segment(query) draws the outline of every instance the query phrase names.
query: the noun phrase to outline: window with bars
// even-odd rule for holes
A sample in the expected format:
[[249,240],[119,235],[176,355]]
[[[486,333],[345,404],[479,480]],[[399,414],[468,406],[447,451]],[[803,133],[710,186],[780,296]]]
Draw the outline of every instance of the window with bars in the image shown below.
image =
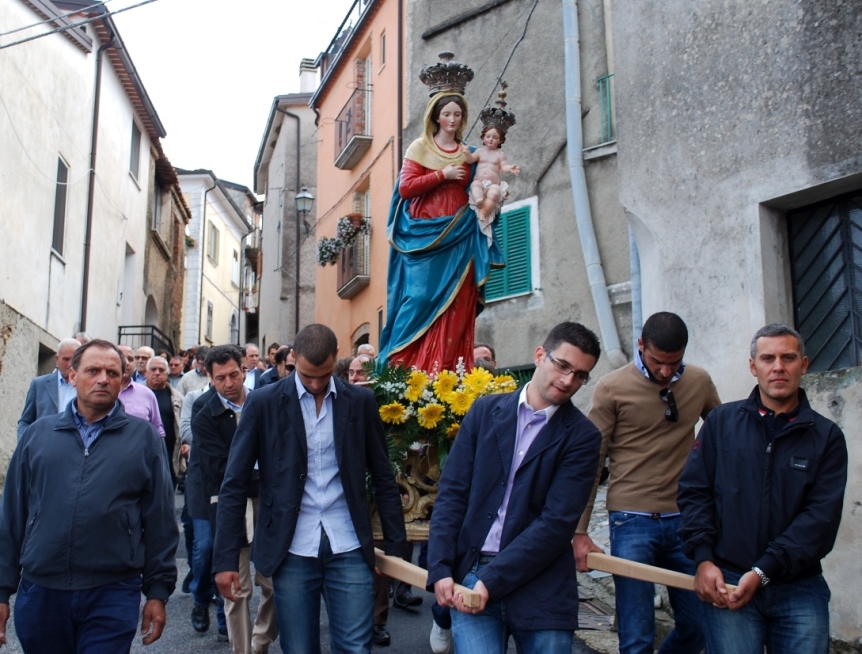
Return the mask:
[[795,326],[805,340],[810,372],[816,372],[858,366],[862,360],[862,190],[788,212],[787,220]]
[[530,217],[530,206],[524,206],[517,209],[502,213],[494,223],[493,229],[499,241],[507,266],[501,270],[493,270],[486,285],[485,293],[486,301],[492,301],[515,295],[532,292],[531,268]]

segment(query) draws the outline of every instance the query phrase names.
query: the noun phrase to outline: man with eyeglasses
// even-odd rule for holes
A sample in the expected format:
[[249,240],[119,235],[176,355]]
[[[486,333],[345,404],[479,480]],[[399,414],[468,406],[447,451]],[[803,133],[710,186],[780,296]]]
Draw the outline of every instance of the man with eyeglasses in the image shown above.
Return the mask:
[[147,373],[148,369],[147,366],[149,362],[155,355],[153,348],[146,346],[141,346],[135,352],[134,359],[136,369],[132,378],[132,380],[138,383],[146,384]]
[[[587,382],[601,351],[595,334],[580,324],[568,322],[555,326],[533,356],[536,368],[531,381],[518,393],[480,397],[465,417],[444,468],[432,517],[428,556],[428,583],[440,606],[452,607],[452,634],[457,654],[504,654],[511,633],[520,653],[572,653],[574,630],[578,628],[578,596],[575,566],[569,543],[591,489],[601,437],[598,431],[569,400]],[[468,608],[453,587],[456,581],[479,592],[481,603],[477,609]]]
[[[721,403],[714,385],[705,369],[682,362],[689,337],[686,325],[677,314],[662,312],[652,315],[644,324],[633,362],[601,378],[596,385],[588,418],[602,431],[603,440],[592,497],[581,519],[573,542],[578,569],[586,572],[586,553],[603,551],[586,535],[605,455],[609,457],[609,476],[606,504],[609,514],[611,555],[694,575],[694,563],[684,555],[677,532],[680,520],[676,499],[678,481],[694,440],[696,423]],[[614,575],[620,654],[652,654],[655,635],[654,589],[652,584]],[[693,592],[668,588],[676,625],[661,645],[659,652],[685,654],[702,651],[703,643],[699,602]]]

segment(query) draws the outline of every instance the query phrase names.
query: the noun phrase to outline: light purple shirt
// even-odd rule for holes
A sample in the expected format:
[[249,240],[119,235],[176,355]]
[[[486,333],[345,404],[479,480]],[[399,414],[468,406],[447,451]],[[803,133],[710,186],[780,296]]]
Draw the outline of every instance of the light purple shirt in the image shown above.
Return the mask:
[[512,463],[503,499],[494,521],[481,549],[483,553],[495,554],[499,553],[502,534],[509,502],[517,470],[523,462],[530,448],[544,427],[558,409],[556,404],[535,412],[527,401],[527,384],[520,393],[517,414],[517,428]]
[[333,554],[344,553],[358,549],[360,545],[348,508],[338,466],[334,439],[333,416],[333,403],[337,395],[335,380],[331,379],[318,415],[314,396],[305,389],[298,375],[294,375],[307,439],[307,474],[294,536],[288,551],[294,555],[317,558],[321,539],[321,528],[326,532]]
[[132,381],[126,388],[120,391],[118,399],[123,403],[125,412],[129,415],[137,417],[150,422],[156,429],[161,437],[165,438],[165,432],[158,407],[158,402],[154,394],[148,387]]

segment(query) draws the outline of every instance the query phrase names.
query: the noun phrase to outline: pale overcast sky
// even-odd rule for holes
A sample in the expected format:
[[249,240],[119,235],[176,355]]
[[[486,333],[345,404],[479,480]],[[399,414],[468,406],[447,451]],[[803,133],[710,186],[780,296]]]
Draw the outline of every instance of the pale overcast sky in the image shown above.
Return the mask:
[[[274,95],[299,92],[299,66],[301,58],[315,58],[329,43],[352,4],[352,0],[161,0],[117,15],[114,20],[167,133],[162,145],[173,166],[189,169],[204,168],[211,170],[220,178],[253,188],[253,168]],[[139,0],[113,0],[106,6],[112,10],[133,4]]]

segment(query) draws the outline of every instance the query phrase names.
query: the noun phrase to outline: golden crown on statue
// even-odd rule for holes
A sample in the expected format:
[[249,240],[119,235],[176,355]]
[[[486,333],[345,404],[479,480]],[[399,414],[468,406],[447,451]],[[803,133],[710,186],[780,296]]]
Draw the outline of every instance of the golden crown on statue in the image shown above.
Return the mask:
[[488,106],[482,109],[479,116],[485,128],[496,128],[501,135],[505,135],[509,128],[514,125],[516,121],[514,113],[506,109],[507,104],[505,101],[508,85],[504,80],[501,84],[501,90],[498,94],[498,99],[495,103],[495,107]]
[[423,67],[419,74],[419,78],[429,89],[429,97],[441,92],[455,92],[463,94],[467,84],[474,78],[474,71],[466,65],[454,61],[454,54],[450,52],[442,52],[438,54],[440,61],[435,64]]

